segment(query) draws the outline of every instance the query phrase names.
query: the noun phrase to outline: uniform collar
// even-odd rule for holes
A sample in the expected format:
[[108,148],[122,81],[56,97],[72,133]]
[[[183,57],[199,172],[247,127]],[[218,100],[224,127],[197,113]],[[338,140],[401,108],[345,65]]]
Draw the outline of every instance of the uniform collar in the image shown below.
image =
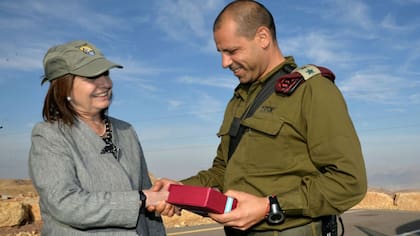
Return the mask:
[[249,90],[252,86],[262,86],[267,80],[271,76],[288,64],[294,66],[292,67],[297,67],[293,56],[286,56],[284,61],[271,70],[271,71],[262,78],[258,80],[251,84],[240,84],[235,88],[234,95],[238,97],[241,97],[242,99],[246,97]]

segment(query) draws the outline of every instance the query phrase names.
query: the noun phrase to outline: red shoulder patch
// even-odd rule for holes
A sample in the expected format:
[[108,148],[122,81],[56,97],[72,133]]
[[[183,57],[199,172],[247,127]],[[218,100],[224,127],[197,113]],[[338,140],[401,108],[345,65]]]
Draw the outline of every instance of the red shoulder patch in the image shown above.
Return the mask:
[[332,71],[327,68],[319,66],[317,66],[320,71],[322,76],[326,78],[327,78],[333,82],[335,81],[335,75]]
[[[275,90],[277,93],[289,96],[295,91],[298,86],[304,82],[305,82],[305,80],[304,76],[300,73],[296,71],[295,71],[291,73],[280,77],[277,81],[275,85]],[[324,77],[330,80],[334,83],[335,77],[334,73],[330,70],[327,68],[319,66],[315,66],[319,69],[319,73],[313,74],[315,75],[320,73]]]
[[301,83],[305,81],[301,74],[297,72],[292,72],[292,73],[282,76],[278,79],[275,85],[275,92],[289,96],[294,92],[294,91]]

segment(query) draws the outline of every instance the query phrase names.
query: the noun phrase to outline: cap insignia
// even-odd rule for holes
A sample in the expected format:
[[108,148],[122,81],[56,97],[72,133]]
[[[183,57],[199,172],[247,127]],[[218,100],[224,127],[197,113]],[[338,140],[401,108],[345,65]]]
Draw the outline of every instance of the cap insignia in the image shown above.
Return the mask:
[[93,56],[95,55],[95,51],[90,47],[86,45],[82,46],[79,48],[83,53],[84,53],[88,55]]

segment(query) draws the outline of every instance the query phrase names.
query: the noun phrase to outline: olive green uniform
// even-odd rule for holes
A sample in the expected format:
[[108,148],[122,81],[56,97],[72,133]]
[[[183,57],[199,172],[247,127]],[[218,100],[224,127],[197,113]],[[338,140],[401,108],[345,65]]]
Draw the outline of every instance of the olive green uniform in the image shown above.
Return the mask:
[[286,215],[285,223],[277,225],[269,225],[263,221],[250,230],[282,230],[306,224],[321,216],[339,214],[357,204],[366,193],[367,183],[364,162],[359,141],[351,120],[343,97],[335,84],[320,75],[316,75],[303,83],[289,97],[273,93],[256,111],[251,117],[245,119],[240,123],[247,128],[236,150],[228,162],[229,130],[233,118],[241,116],[251,104],[269,76],[280,69],[286,64],[294,64],[294,58],[288,57],[286,61],[277,67],[268,75],[250,85],[240,84],[235,90],[234,95],[226,109],[223,122],[218,134],[221,139],[212,167],[182,181],[185,184],[216,187],[223,191],[232,190],[242,191],[258,196],[276,195]]

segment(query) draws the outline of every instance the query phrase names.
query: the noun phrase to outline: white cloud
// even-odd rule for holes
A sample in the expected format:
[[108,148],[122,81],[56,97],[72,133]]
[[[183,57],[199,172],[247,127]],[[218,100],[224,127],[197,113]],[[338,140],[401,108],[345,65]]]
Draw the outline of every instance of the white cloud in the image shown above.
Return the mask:
[[197,101],[193,105],[191,109],[192,109],[192,114],[204,121],[211,122],[221,119],[221,114],[224,109],[225,105],[225,103],[220,100],[213,97],[209,95],[204,92],[200,92]]
[[2,42],[0,41],[0,68],[5,69],[17,70],[24,71],[30,71],[36,69],[42,69],[42,61],[45,51],[48,46],[44,44],[34,43],[29,42],[22,45],[13,41]]
[[233,78],[219,77],[221,78],[200,78],[189,76],[183,76],[179,78],[178,77],[178,82],[183,83],[181,84],[200,85],[214,87],[224,88],[231,89],[235,88],[238,84],[238,81]]
[[399,25],[396,21],[396,17],[390,14],[387,14],[384,18],[381,23],[381,26],[385,29],[391,30],[394,31],[405,31],[414,30],[418,28],[418,24],[406,25]]
[[410,81],[409,79],[398,75],[362,71],[358,71],[348,79],[340,83],[340,89],[345,95],[354,99],[377,103],[390,104],[417,104],[419,95],[418,92],[419,83]]
[[214,97],[202,90],[196,90],[192,92],[191,91],[189,96],[181,98],[173,99],[167,101],[169,105],[169,111],[174,112],[178,111],[177,115],[173,116],[179,117],[184,116],[189,118],[194,117],[195,122],[211,123],[217,120],[221,119],[222,113],[226,105],[222,99]]
[[344,65],[350,62],[351,58],[346,52],[346,47],[348,47],[342,39],[338,36],[327,35],[326,33],[318,32],[308,32],[303,34],[282,40],[282,46],[287,55],[295,55],[305,57],[312,63],[320,65],[331,64],[339,66],[340,64]]
[[210,53],[212,54],[217,52],[217,51],[213,37],[213,35],[210,36],[212,37],[210,37],[206,40],[205,40],[200,48],[203,52]]
[[[90,6],[83,1],[67,1],[63,2],[51,1],[34,1],[22,0],[3,3],[0,6],[8,13],[1,18],[1,22],[11,22],[9,23],[9,28],[16,31],[29,30],[31,31],[40,30],[47,34],[54,33],[57,37],[57,34],[68,34],[71,29],[77,29],[106,36],[110,36],[108,32],[110,28],[123,28],[127,25],[123,24],[121,19],[111,17],[107,14],[101,13],[90,8]],[[62,26],[61,28],[57,28],[58,24]],[[53,32],[48,31],[54,28]],[[33,37],[39,34],[36,34],[32,35]],[[5,23],[1,24],[5,27]]]
[[420,4],[420,0],[392,0],[395,2],[401,5],[411,5]]
[[116,17],[112,17],[107,14],[94,11],[87,6],[84,2],[72,1],[59,2],[55,1],[35,1],[23,0],[21,1],[6,1],[0,2],[0,8],[3,12],[0,16],[0,26],[4,32],[0,40],[0,68],[27,71],[42,68],[42,59],[47,49],[56,44],[82,37],[91,38],[91,35],[105,39],[115,38],[110,29],[116,29],[120,30],[125,28],[127,24],[124,24],[122,19]]
[[157,2],[159,10],[156,12],[157,16],[156,22],[161,29],[172,39],[183,41],[190,44],[194,42],[195,39],[205,39],[211,36],[211,27],[206,24],[208,18],[211,13],[219,9],[223,4],[223,0],[199,1],[166,0]]
[[112,55],[107,58],[113,61],[122,65],[124,68],[120,70],[118,69],[112,70],[111,74],[112,78],[115,78],[116,80],[130,83],[137,87],[141,88],[144,93],[144,89],[145,90],[152,92],[160,90],[157,84],[160,81],[155,81],[149,77],[155,77],[160,75],[169,71],[170,69],[166,68],[162,68],[149,64],[149,63],[131,58],[117,56],[113,57]]
[[323,11],[324,14],[319,14],[323,17],[327,17],[332,21],[345,23],[349,27],[356,27],[365,30],[370,30],[373,28],[374,24],[371,18],[370,14],[370,10],[369,6],[362,1],[358,0],[346,1],[348,0],[327,0],[327,2],[330,7]]
[[169,100],[168,102],[169,106],[169,110],[173,110],[176,109],[184,104],[184,102],[180,100]]
[[420,77],[420,73],[418,65],[420,64],[420,39],[418,39],[418,36],[413,36],[416,38],[413,40],[408,39],[407,41],[399,40],[399,44],[392,45],[389,47],[395,50],[395,51],[399,51],[404,53],[404,55],[399,58],[399,65],[400,63],[399,71],[404,72],[405,75],[410,78],[418,78]]

